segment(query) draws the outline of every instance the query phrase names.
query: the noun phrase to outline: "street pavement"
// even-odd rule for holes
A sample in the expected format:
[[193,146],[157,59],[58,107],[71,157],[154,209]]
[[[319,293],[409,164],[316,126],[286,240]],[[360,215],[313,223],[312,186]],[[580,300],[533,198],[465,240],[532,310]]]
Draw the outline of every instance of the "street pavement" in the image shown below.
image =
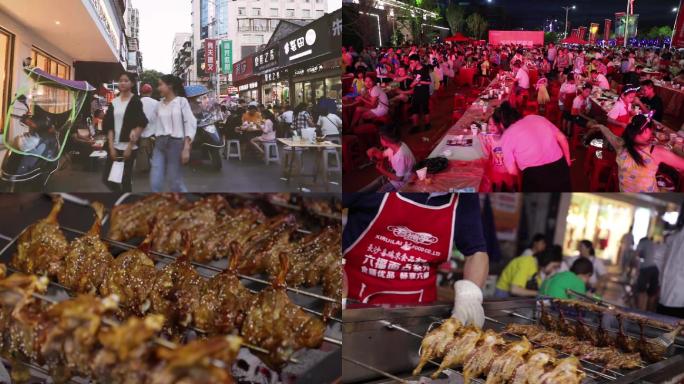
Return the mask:
[[[297,192],[299,184],[296,179],[292,180],[289,185],[283,177],[284,152],[280,146],[281,164],[275,163],[265,165],[263,159],[243,154],[242,160],[235,159],[223,160],[223,165],[220,172],[211,171],[208,161],[201,163],[194,162],[183,168],[184,179],[189,192]],[[46,191],[53,192],[108,192],[107,188],[101,181],[104,163],[98,164],[97,171],[88,171],[77,165],[70,164],[65,169],[57,171],[51,178],[46,187]],[[331,172],[329,178],[328,191],[326,191],[320,174],[315,184],[312,177],[301,177],[303,192],[337,192],[341,192],[340,177],[339,172]],[[133,192],[150,192],[149,171],[135,170],[133,181]],[[304,165],[303,174],[313,174],[314,166],[314,151],[306,151],[303,161]]]

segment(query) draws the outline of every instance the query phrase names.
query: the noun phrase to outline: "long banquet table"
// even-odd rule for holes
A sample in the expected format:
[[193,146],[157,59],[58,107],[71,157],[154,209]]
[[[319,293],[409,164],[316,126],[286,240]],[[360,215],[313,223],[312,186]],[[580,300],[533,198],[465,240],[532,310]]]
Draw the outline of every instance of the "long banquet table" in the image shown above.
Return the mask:
[[[462,117],[452,125],[427,158],[444,157],[448,158],[448,165],[445,170],[428,176],[426,180],[419,180],[414,172],[410,182],[401,189],[405,192],[428,192],[435,191],[474,192],[488,190],[485,175],[486,160],[482,151],[478,135],[473,136],[470,126],[474,122],[487,122],[493,112],[503,101],[508,100],[509,93],[504,91],[501,97],[486,101],[478,99],[467,109]],[[508,78],[502,82],[497,76],[489,85],[482,95],[487,95],[490,89],[501,89],[503,83],[508,90],[512,89],[512,79]],[[458,139],[468,140],[472,138],[472,145],[452,145],[448,144]],[[486,110],[483,109],[481,102],[486,103]]]

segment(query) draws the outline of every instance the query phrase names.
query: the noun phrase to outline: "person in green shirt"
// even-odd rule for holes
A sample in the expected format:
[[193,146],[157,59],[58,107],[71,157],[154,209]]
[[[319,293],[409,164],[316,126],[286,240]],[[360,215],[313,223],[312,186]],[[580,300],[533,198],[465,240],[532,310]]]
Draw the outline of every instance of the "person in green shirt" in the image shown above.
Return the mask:
[[543,281],[539,293],[542,295],[562,299],[569,299],[566,289],[571,289],[580,293],[585,294],[587,290],[587,284],[593,273],[593,263],[587,258],[580,257],[574,262],[569,271],[560,272]]
[[513,296],[533,297],[537,295],[539,287],[542,281],[541,275],[549,276],[557,271],[560,266],[562,259],[562,251],[559,246],[554,246],[542,251],[534,253],[534,255],[522,255],[511,260],[501,273],[497,282],[495,296],[497,298],[505,298]]

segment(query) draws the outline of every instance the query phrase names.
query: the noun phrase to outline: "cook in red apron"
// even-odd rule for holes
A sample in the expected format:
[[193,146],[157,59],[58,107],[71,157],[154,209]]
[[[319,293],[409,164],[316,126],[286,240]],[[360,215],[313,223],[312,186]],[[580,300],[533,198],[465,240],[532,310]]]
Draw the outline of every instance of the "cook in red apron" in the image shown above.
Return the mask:
[[368,227],[355,242],[344,251],[349,297],[364,303],[381,304],[403,304],[430,303],[436,300],[436,277],[437,267],[449,258],[452,247],[455,215],[458,201],[458,194],[452,194],[449,203],[439,206],[430,206],[417,203],[396,193],[387,193],[384,197],[377,214]]

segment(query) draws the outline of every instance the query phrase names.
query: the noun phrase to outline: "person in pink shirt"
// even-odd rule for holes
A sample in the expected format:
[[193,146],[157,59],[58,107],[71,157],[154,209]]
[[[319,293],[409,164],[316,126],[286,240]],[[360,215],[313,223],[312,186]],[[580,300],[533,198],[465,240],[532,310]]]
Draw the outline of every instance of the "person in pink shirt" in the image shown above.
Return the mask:
[[495,110],[492,119],[497,128],[504,130],[501,141],[505,165],[509,173],[514,174],[522,173],[521,192],[571,192],[570,171],[571,161],[569,147],[566,136],[551,122],[541,115],[531,115],[521,118],[520,114],[505,101],[500,107]]
[[504,163],[503,151],[501,141],[503,131],[500,124],[498,124],[490,117],[488,124],[489,133],[479,133],[478,136],[482,151],[487,162],[486,174],[492,185],[492,191],[496,192],[503,191],[513,191],[517,189],[517,178],[515,174],[510,174]]

